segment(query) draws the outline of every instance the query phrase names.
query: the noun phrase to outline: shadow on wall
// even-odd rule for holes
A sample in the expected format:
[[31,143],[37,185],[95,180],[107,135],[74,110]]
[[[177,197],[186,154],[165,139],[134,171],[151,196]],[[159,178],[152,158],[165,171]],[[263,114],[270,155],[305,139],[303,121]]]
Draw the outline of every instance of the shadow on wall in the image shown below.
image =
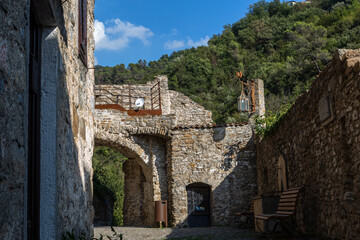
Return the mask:
[[53,11],[57,12],[56,13],[55,16],[57,24],[58,28],[59,26],[60,33],[66,46],[68,46],[67,32],[65,22],[64,16],[64,12],[62,4],[66,2],[60,1],[53,1],[52,3],[53,7]]
[[114,201],[112,196],[108,194],[104,196],[97,196],[94,191],[93,202],[93,204],[95,213],[93,221],[94,226],[111,226],[114,224],[113,223]]
[[[57,86],[57,97],[58,101],[57,112],[57,138],[58,142],[57,151],[57,181],[58,215],[58,236],[64,233],[73,231],[76,236],[83,234],[89,237],[92,233],[92,219],[91,214],[92,204],[91,177],[91,166],[86,161],[85,155],[86,137],[86,127],[83,123],[83,119],[79,116],[81,112],[82,108],[86,108],[85,101],[79,101],[79,104],[69,102],[70,96],[68,90],[73,88],[73,86],[68,86],[66,69],[63,65],[64,61],[62,57],[59,73],[60,79]],[[86,80],[85,71],[80,71],[81,84],[85,84]],[[83,148],[83,152],[78,150]]]
[[124,190],[125,194],[124,201],[124,208],[123,212],[124,218],[124,225],[133,226],[153,226],[154,220],[155,205],[153,199],[153,193],[152,174],[149,174],[150,171],[144,171],[144,169],[149,167],[139,159],[130,159],[124,163],[125,185]]
[[162,137],[140,134],[142,135],[133,135],[132,137],[135,143],[139,145],[143,150],[149,161],[147,165],[151,167],[154,175],[153,177],[154,185],[156,189],[154,189],[155,194],[154,199],[157,200],[168,200],[168,195],[167,172],[167,164],[166,160],[167,155],[166,144],[166,139]]
[[[188,217],[181,223],[177,226],[190,227],[224,226],[227,222],[234,226],[239,219],[235,219],[235,212],[240,211],[246,211],[251,203],[252,199],[257,193],[256,176],[256,157],[253,153],[254,145],[252,137],[245,147],[236,153],[234,147],[229,147],[227,152],[223,157],[222,170],[228,172],[227,176],[222,180],[220,184],[213,189],[208,183],[200,183],[190,184],[186,187],[187,195]],[[176,229],[166,237],[169,239],[177,237]],[[210,202],[207,206],[207,196],[209,197]],[[206,222],[206,214],[208,215],[209,222]],[[205,209],[208,205],[211,209]],[[229,156],[236,156],[234,159]],[[209,193],[205,192],[209,189]]]

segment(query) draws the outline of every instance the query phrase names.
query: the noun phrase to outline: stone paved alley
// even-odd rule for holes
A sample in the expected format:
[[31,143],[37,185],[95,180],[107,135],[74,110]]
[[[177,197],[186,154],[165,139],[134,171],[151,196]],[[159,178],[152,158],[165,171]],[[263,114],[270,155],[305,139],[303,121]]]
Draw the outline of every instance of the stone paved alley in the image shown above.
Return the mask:
[[[174,228],[176,229],[166,228],[161,229],[159,228],[152,228],[130,227],[115,227],[115,232],[123,234],[123,240],[193,240],[247,240],[270,239],[290,239],[303,240],[307,239],[316,240],[316,238],[312,238],[307,236],[293,236],[293,237],[286,235],[282,236],[278,235],[272,238],[271,236],[265,237],[251,229],[242,229],[234,227],[215,227],[202,228]],[[99,238],[101,233],[104,236],[112,236],[113,234],[110,227],[105,226],[103,227],[95,227],[94,232],[95,236],[93,237]]]

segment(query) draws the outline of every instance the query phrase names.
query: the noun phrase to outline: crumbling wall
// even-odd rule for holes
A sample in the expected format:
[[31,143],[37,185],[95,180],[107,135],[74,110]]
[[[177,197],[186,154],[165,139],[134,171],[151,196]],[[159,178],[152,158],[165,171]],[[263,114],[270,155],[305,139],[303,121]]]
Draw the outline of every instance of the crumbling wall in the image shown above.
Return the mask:
[[[339,50],[334,58],[321,73],[308,91],[301,95],[294,105],[289,111],[275,132],[261,141],[258,145],[258,154],[257,161],[259,194],[278,189],[278,177],[277,162],[281,153],[285,156],[287,163],[288,183],[290,188],[304,186],[304,194],[297,213],[297,223],[303,231],[338,239],[360,239],[360,208],[358,203],[360,199],[360,150],[359,146],[360,134],[359,114],[360,108],[360,50]],[[329,108],[327,102],[329,98]]]

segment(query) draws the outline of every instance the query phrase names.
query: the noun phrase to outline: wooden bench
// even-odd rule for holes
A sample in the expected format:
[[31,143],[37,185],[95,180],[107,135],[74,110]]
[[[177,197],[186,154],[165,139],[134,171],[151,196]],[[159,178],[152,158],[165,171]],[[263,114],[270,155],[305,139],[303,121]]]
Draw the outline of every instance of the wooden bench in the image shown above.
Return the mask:
[[233,215],[238,216],[245,216],[246,218],[246,222],[252,225],[253,227],[254,221],[254,201],[253,199],[250,205],[249,210],[244,212],[237,212]]
[[276,227],[280,224],[285,231],[289,233],[288,229],[285,226],[284,222],[291,218],[295,223],[296,208],[301,190],[303,189],[301,188],[295,188],[291,189],[288,189],[282,192],[280,198],[277,210],[278,211],[274,214],[260,214],[255,216],[255,221],[258,227],[258,220],[266,221],[270,221],[271,220],[275,222],[272,232],[276,232]]

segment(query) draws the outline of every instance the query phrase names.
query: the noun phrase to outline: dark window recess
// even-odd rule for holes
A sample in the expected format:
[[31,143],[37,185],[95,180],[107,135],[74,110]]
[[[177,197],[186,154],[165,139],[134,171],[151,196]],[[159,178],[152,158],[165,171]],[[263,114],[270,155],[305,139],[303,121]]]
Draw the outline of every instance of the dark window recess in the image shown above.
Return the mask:
[[79,32],[78,30],[79,36],[78,42],[79,44],[78,48],[79,50],[79,56],[81,60],[87,68],[87,0],[79,0]]
[[27,221],[28,239],[35,240],[39,239],[40,209],[40,91],[41,93],[40,84],[40,73],[41,65],[40,67],[41,35],[41,29],[33,10],[31,10],[30,29],[30,34],[29,77],[29,85],[28,132],[29,137],[28,138],[28,206]]

